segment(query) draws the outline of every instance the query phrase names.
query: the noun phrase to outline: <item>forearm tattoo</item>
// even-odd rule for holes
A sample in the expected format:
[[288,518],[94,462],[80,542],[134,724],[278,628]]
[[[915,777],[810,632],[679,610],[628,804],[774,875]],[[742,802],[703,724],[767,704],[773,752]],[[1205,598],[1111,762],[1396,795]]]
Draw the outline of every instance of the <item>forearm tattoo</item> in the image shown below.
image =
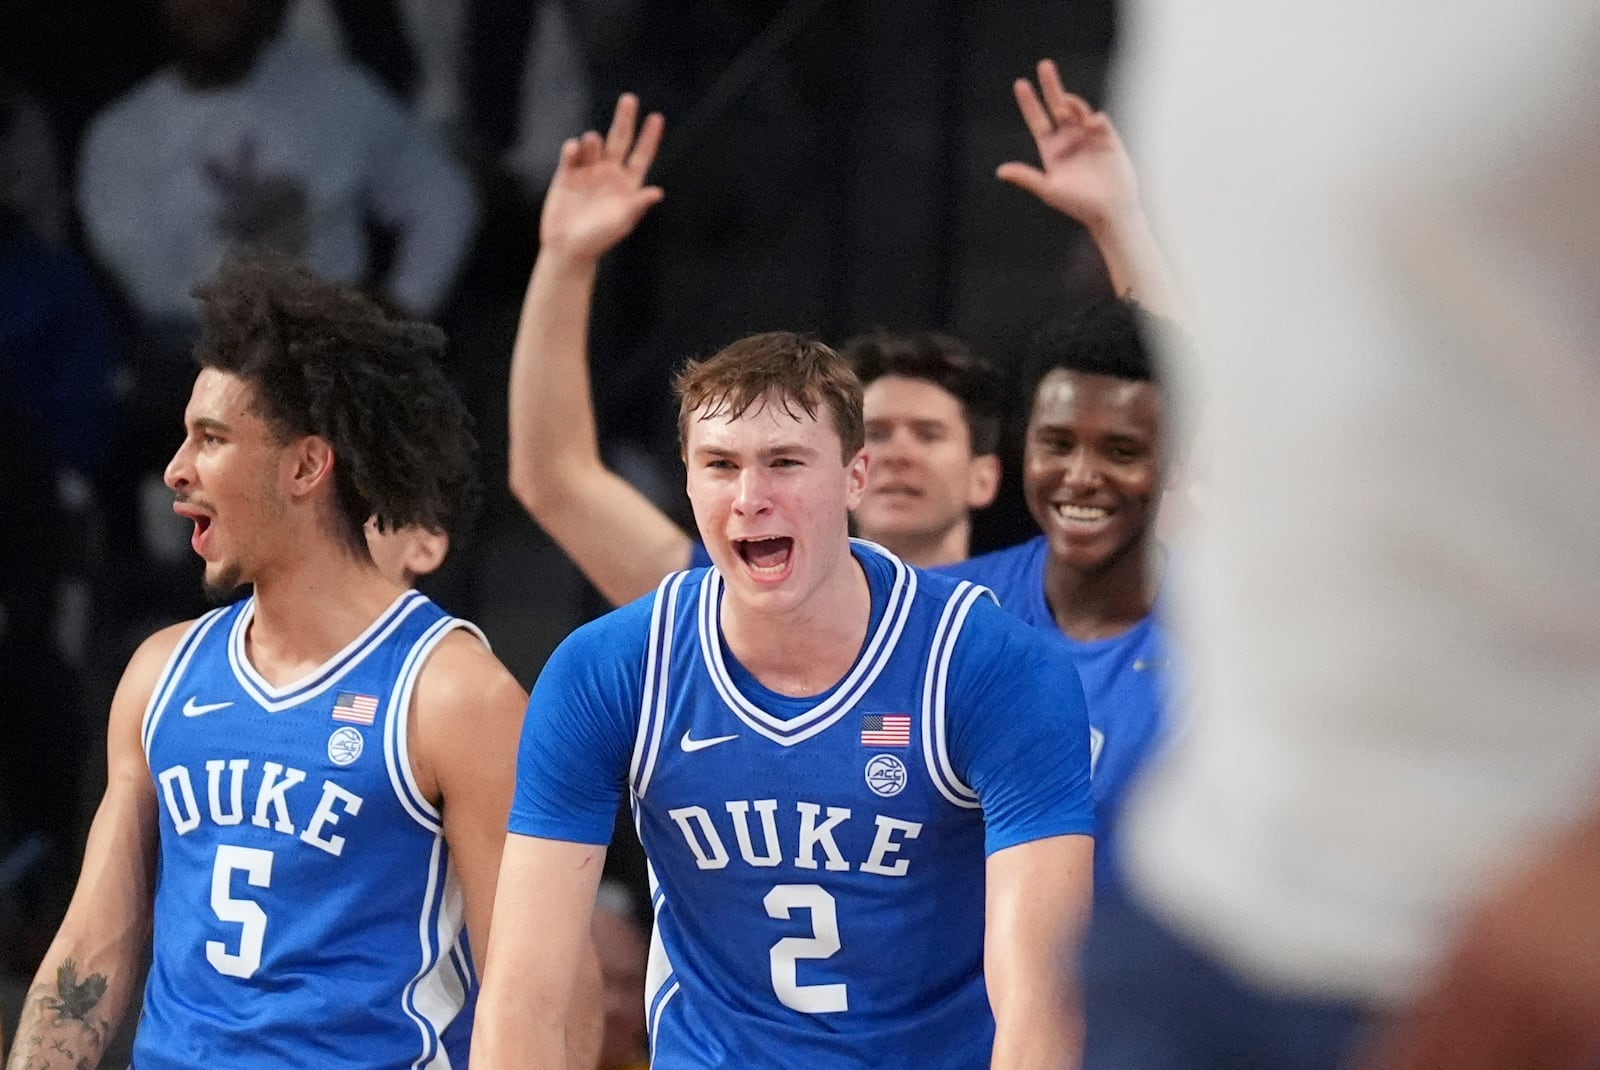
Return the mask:
[[76,961],[67,958],[57,968],[54,983],[37,984],[29,994],[8,1065],[11,1070],[91,1070],[97,1063],[109,1038],[110,1023],[100,1006],[109,984],[104,974],[94,973],[80,981]]

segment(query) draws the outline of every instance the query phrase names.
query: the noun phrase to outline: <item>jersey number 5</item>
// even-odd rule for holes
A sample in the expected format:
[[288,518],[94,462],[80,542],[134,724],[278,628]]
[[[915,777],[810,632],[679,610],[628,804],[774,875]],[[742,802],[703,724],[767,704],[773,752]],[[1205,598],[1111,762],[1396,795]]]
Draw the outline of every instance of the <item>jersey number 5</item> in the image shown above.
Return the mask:
[[841,950],[835,899],[818,884],[776,885],[763,899],[768,916],[780,920],[789,920],[793,909],[807,909],[810,914],[813,937],[787,937],[778,941],[770,950],[771,977],[775,993],[784,1005],[801,1012],[815,1014],[840,1012],[848,1010],[846,984],[800,985],[797,978],[797,959],[826,959]]
[[267,916],[258,903],[251,900],[234,898],[231,894],[233,873],[242,871],[250,887],[269,888],[274,858],[272,851],[229,845],[218,846],[214,865],[210,901],[213,910],[219,920],[242,925],[238,953],[230,953],[222,941],[206,941],[205,948],[207,961],[221,974],[238,978],[250,978],[260,966]]

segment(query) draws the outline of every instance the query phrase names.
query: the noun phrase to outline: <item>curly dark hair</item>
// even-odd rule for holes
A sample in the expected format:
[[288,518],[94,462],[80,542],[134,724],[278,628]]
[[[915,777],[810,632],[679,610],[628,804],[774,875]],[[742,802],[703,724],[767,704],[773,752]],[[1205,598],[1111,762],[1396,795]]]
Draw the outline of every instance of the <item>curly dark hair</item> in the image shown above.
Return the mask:
[[1023,367],[1022,383],[1029,406],[1044,376],[1056,370],[1099,375],[1160,385],[1158,373],[1147,338],[1149,315],[1137,303],[1124,299],[1105,299],[1092,302],[1073,314],[1054,318],[1033,336]]
[[864,386],[885,375],[927,380],[949,392],[960,402],[974,456],[991,455],[998,451],[1002,424],[1001,392],[994,369],[975,354],[966,343],[950,335],[926,331],[906,333],[874,331],[849,338],[839,351],[852,365]]
[[476,448],[469,413],[439,367],[447,337],[435,326],[402,318],[356,290],[326,281],[290,258],[264,251],[231,256],[211,281],[194,291],[201,304],[201,334],[194,353],[199,365],[236,375],[253,385],[263,418],[281,440],[316,434],[332,445],[340,536],[365,555],[365,522],[373,517],[382,531],[415,524],[436,531],[450,531],[465,519],[477,501]]

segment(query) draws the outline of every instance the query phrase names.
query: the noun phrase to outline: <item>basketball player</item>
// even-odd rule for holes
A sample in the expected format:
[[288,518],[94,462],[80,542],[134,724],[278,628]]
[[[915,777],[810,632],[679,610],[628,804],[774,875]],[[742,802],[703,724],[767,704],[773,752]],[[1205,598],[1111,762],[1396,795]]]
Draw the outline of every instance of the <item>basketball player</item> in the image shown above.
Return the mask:
[[1116,817],[1127,785],[1153,749],[1165,720],[1168,642],[1154,610],[1161,563],[1154,522],[1162,484],[1162,390],[1132,304],[1117,299],[1092,305],[1073,319],[1044,330],[1035,342],[1026,380],[1034,384],[1024,450],[1023,491],[1029,511],[1043,533],[1031,540],[941,570],[991,588],[1009,612],[1058,637],[1069,650],[1083,683],[1090,718],[1097,821],[1097,881],[1110,875]]
[[1164,722],[1170,653],[1155,607],[1162,563],[1155,522],[1164,483],[1163,447],[1166,437],[1161,379],[1141,332],[1156,321],[1141,315],[1140,307],[1177,310],[1176,286],[1155,242],[1141,203],[1134,168],[1110,118],[1065,89],[1054,62],[1044,59],[1037,66],[1038,86],[1023,78],[1013,84],[1019,111],[1035,142],[1041,166],[1008,161],[996,174],[1085,226],[1101,251],[1118,298],[1097,303],[1039,332],[1025,370],[1029,405],[1022,478],[1025,501],[1042,534],[1026,543],[952,566],[944,571],[989,586],[1008,610],[1066,642],[1083,682],[1091,725],[1097,817],[1097,884],[1114,873],[1116,820],[1126,788],[1155,745]]
[[504,756],[514,744],[524,695],[474,629],[383,574],[367,552],[364,523],[444,529],[473,473],[464,411],[435,364],[444,339],[433,327],[391,319],[374,304],[279,259],[232,262],[203,292],[199,371],[185,415],[186,436],[165,472],[179,514],[191,519],[208,591],[220,601],[248,582],[253,595],[151,636],[132,657],[110,712],[108,787],[91,831],[76,896],[35,980],[18,1032],[12,1066],[95,1065],[129,1002],[146,938],[153,934],[153,955],[133,1057],[139,1068],[214,1066],[293,1067],[464,1066],[468,1006],[487,930],[514,773]]
[[[703,550],[651,501],[604,465],[596,438],[587,364],[587,331],[598,260],[630,234],[648,210],[664,196],[660,188],[642,184],[662,136],[663,118],[654,113],[637,127],[638,98],[622,95],[606,139],[594,131],[566,144],[544,204],[538,257],[529,284],[512,362],[510,396],[510,485],[520,501],[608,599],[620,605],[648,593],[671,570],[710,563]],[[991,504],[998,489],[1000,418],[993,374],[964,344],[943,334],[867,334],[844,347],[866,385],[867,450],[871,458],[865,495],[855,514],[860,533],[921,566],[931,567],[966,557],[970,538],[970,512]]]
[[847,535],[847,509],[859,503],[866,484],[859,382],[839,355],[797,335],[767,333],[739,341],[679,376],[680,428],[697,528],[716,567],[671,575],[656,593],[575,631],[547,664],[530,702],[499,894],[501,916],[539,916],[541,927],[495,927],[474,1050],[478,1067],[560,1066],[559,1030],[620,793],[626,783],[656,882],[656,926],[648,996],[653,1068],[713,1067],[1076,1067],[1082,1034],[1072,964],[1090,898],[1092,854],[1087,725],[1076,676],[1062,648],[998,609],[983,589],[924,572]]

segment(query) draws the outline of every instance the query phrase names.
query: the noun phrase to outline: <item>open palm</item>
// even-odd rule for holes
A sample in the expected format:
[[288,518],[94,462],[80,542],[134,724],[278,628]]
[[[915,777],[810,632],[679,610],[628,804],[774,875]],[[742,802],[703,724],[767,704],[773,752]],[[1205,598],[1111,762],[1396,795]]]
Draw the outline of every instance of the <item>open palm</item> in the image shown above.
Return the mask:
[[1013,84],[1019,109],[1038,149],[1041,167],[1014,161],[1000,165],[997,176],[1034,194],[1040,200],[1081,223],[1091,227],[1138,205],[1138,186],[1132,163],[1109,117],[1090,108],[1082,98],[1066,91],[1052,60],[1039,62],[1039,91],[1025,78]]
[[610,128],[604,140],[594,130],[563,144],[559,164],[548,191],[541,218],[540,239],[543,249],[596,260],[632,232],[649,208],[661,200],[663,190],[643,183],[656,154],[665,124],[661,114],[651,114],[640,129],[637,125],[639,102],[633,94],[624,94],[619,100]]

